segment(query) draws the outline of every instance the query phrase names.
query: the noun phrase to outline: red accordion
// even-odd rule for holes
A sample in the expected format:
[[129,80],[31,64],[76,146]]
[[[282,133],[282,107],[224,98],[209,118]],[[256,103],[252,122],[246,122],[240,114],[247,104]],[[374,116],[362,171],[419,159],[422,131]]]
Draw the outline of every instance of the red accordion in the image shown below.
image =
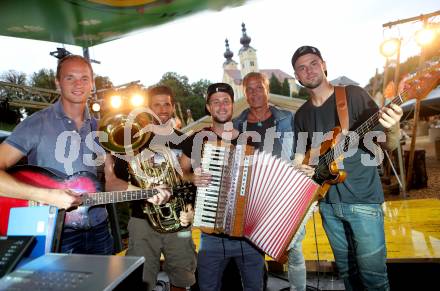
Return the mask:
[[317,199],[317,184],[301,172],[292,167],[290,163],[263,152],[253,152],[252,148],[248,146],[219,145],[209,142],[204,145],[201,165],[204,172],[209,172],[212,176],[211,183],[206,187],[198,187],[195,205],[195,216],[193,226],[199,228],[206,233],[222,233],[237,237],[244,237],[268,255],[276,260],[280,260],[289,244],[311,210],[311,206]]

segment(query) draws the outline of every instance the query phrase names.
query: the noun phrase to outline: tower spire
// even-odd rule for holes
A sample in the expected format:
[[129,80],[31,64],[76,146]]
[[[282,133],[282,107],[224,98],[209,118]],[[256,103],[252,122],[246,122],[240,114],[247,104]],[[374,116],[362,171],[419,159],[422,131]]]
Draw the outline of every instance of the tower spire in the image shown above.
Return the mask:
[[230,62],[231,61],[233,56],[233,52],[231,50],[230,52],[229,42],[227,38],[225,39],[225,43],[226,51],[224,53],[224,57],[226,58],[226,62]]
[[242,50],[243,49],[247,49],[248,48],[251,41],[251,38],[246,34],[246,30],[245,23],[242,23],[242,37],[240,38],[240,42],[243,46]]

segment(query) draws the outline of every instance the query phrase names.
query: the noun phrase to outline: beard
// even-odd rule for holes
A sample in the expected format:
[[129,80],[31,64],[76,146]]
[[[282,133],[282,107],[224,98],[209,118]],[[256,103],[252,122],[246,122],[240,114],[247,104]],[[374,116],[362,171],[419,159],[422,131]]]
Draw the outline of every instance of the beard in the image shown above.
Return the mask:
[[305,88],[310,89],[314,89],[321,85],[321,84],[323,80],[323,76],[319,76],[317,80],[316,78],[316,81],[308,82],[300,82]]
[[219,124],[224,124],[230,121],[231,121],[232,117],[232,114],[224,118],[219,119],[217,116],[212,116],[213,121]]

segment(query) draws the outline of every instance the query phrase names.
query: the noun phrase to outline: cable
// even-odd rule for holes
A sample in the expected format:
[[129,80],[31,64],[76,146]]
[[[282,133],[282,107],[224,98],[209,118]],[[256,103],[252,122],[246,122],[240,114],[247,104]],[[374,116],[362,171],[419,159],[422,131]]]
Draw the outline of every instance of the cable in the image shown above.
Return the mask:
[[320,262],[318,245],[317,240],[316,224],[315,217],[315,210],[312,215],[313,220],[313,224],[315,240],[315,246],[317,258],[317,281],[316,290],[321,290],[319,289],[320,277]]
[[[319,291],[320,279],[321,274],[320,273],[320,261],[318,244],[317,239],[316,223],[315,218],[315,212],[314,210],[312,211],[313,225],[315,242],[315,246],[317,258],[317,282],[316,287],[308,285],[306,285],[306,290],[311,291]],[[286,277],[272,272],[268,272],[270,275],[279,279],[286,281],[288,281],[288,277],[286,280]],[[286,287],[279,290],[280,291],[286,291],[290,290],[290,287]]]

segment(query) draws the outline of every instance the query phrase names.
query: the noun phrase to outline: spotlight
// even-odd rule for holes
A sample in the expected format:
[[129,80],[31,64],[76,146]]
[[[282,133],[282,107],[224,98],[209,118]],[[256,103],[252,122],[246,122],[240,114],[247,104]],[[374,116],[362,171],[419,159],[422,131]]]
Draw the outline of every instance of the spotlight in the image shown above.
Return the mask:
[[131,97],[131,103],[134,107],[138,107],[144,104],[144,97],[138,94],[136,94]]
[[112,107],[116,109],[119,108],[122,104],[122,100],[121,96],[117,95],[113,95],[115,96],[111,96],[111,98],[110,103]]
[[415,35],[416,41],[419,45],[420,46],[424,46],[430,43],[434,40],[436,34],[434,30],[430,28],[424,28],[421,30],[417,31]]
[[101,108],[100,109],[100,104],[98,103],[93,103],[92,106],[92,110],[95,112],[99,112]]
[[382,55],[386,57],[390,57],[394,55],[396,53],[400,46],[400,40],[395,38],[394,38],[384,41],[381,45],[380,50]]

